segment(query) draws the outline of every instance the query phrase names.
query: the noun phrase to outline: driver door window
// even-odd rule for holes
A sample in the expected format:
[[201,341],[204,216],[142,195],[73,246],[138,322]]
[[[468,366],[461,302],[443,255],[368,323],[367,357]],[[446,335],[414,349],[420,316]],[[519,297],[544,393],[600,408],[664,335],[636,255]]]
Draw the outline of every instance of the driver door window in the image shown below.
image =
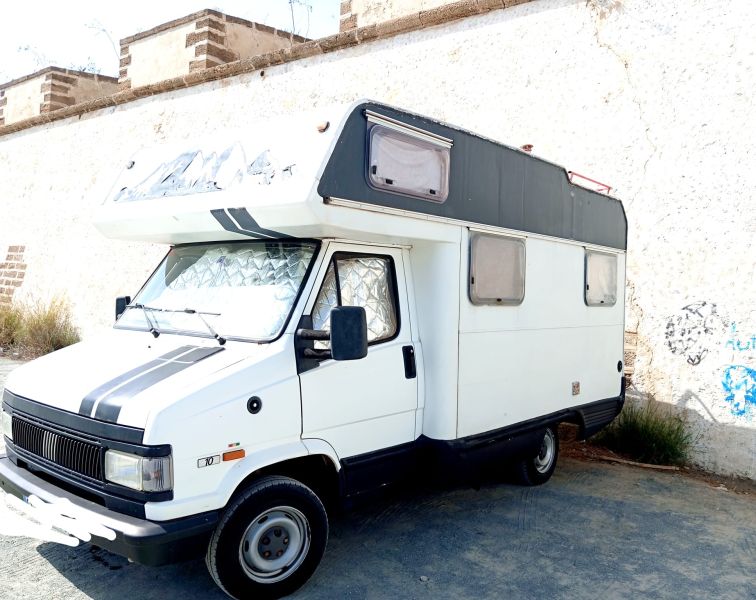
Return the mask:
[[[372,256],[335,255],[329,266],[312,310],[313,328],[330,331],[330,310],[337,306],[359,306],[364,308],[366,312],[369,345],[392,339],[397,335],[399,326],[396,299],[393,263],[390,257]],[[328,348],[328,342],[316,342],[316,348]]]

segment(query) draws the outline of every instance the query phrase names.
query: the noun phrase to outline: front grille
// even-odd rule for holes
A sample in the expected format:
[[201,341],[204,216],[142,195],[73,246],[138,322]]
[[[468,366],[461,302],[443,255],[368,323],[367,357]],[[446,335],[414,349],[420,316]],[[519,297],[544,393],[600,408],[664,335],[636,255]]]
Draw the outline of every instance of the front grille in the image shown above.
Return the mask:
[[102,464],[100,456],[100,448],[98,444],[76,438],[18,417],[14,414],[12,421],[13,444],[18,447],[40,458],[73,472],[98,481],[103,481]]

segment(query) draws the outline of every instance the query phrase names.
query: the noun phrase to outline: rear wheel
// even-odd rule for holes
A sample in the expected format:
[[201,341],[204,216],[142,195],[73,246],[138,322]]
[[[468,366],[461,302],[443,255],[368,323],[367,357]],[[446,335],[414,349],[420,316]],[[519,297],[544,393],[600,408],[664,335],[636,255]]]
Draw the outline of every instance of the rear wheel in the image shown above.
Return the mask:
[[524,460],[516,465],[516,475],[521,484],[531,486],[540,485],[549,480],[555,469],[559,452],[559,442],[557,430],[557,425],[546,428],[538,453],[533,457]]
[[302,483],[290,478],[274,476],[261,479],[233,501],[224,514],[211,539],[206,556],[206,563],[213,579],[228,595],[239,600],[250,598],[278,598],[293,592],[306,582],[318,566],[325,549],[328,533],[328,522],[324,507],[313,491]]

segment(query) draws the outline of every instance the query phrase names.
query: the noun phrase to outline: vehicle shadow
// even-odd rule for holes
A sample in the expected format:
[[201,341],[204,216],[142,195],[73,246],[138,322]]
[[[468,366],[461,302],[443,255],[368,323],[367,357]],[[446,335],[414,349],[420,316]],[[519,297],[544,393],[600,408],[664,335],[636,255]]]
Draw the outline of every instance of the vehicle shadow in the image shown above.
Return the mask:
[[[397,488],[368,498],[346,510],[338,510],[330,515],[331,524],[328,549],[321,565],[311,581],[294,596],[301,598],[324,598],[345,597],[336,588],[355,598],[395,596],[380,585],[383,575],[371,580],[371,573],[384,570],[385,565],[375,564],[375,550],[367,552],[357,574],[352,569],[355,560],[360,561],[361,549],[376,548],[387,557],[396,557],[393,547],[396,541],[383,533],[388,523],[403,528],[414,528],[424,521],[423,514],[445,505],[449,495],[476,494],[468,485],[439,488],[415,485]],[[128,597],[150,600],[179,598],[183,600],[207,599],[211,600],[228,598],[213,582],[202,559],[159,567],[142,566],[91,544],[82,544],[76,548],[50,543],[37,545],[37,551],[53,567],[86,596],[95,600],[109,600]],[[429,528],[427,535],[432,537],[440,534],[438,528]],[[497,486],[498,482],[488,481],[483,486]],[[519,489],[504,484],[503,489]],[[390,588],[398,586],[395,581]]]
[[[682,474],[580,461],[563,456],[551,481],[539,487],[525,487],[509,484],[500,478],[484,480],[477,489],[461,485],[449,488],[415,487],[397,489],[332,517],[326,557],[310,581],[293,596],[300,599],[465,598],[523,598],[628,597],[628,590],[641,590],[646,597],[673,598],[681,597],[754,598],[752,549],[756,547],[753,497],[727,493]],[[161,567],[143,567],[86,544],[78,549],[43,543],[37,551],[87,597],[97,600],[125,598],[194,600],[227,598],[211,579],[202,560]]]
[[204,599],[212,600],[228,598],[213,582],[205,567],[204,561],[200,559],[161,567],[149,567],[132,563],[126,559],[90,544],[82,544],[75,548],[45,542],[37,547],[39,554],[86,596],[95,600],[108,600],[124,598],[137,598],[143,600],[180,598],[184,600]]

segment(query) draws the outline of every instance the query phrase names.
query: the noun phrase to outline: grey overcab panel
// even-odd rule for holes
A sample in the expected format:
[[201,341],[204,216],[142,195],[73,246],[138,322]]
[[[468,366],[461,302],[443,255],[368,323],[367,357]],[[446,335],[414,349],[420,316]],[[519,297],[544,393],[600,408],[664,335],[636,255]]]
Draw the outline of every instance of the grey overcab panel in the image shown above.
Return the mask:
[[[319,183],[318,192],[323,198],[334,197],[476,223],[495,226],[625,250],[627,235],[627,223],[622,203],[615,198],[571,184],[562,167],[471,133],[416,115],[375,103],[365,103],[356,107],[348,117]],[[441,203],[375,189],[368,184],[368,143],[366,109],[454,141],[451,150],[449,197]]]

